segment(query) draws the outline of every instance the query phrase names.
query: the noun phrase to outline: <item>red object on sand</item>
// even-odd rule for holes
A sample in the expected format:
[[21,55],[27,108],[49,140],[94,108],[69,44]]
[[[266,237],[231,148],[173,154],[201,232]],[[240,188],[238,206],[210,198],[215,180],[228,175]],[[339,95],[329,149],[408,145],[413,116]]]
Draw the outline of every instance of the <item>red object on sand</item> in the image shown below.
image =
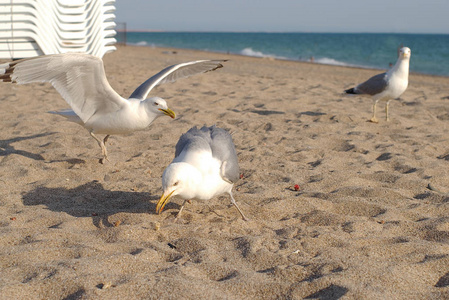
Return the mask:
[[297,184],[294,185],[294,190],[297,191],[301,190],[300,189],[300,186]]

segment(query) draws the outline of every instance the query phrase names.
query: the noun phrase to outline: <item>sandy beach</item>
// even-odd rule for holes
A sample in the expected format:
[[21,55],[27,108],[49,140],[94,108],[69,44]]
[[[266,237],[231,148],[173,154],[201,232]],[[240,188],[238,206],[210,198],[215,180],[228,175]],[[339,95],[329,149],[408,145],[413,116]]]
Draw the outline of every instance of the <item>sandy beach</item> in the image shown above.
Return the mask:
[[[367,122],[372,116],[372,100],[364,97],[344,95],[343,91],[382,71],[248,57],[179,49],[121,46],[103,58],[109,83],[126,99],[140,83],[170,64],[201,59],[229,59],[222,69],[156,87],[149,96],[161,96],[177,114],[176,120],[161,116],[146,130],[125,136],[110,136],[108,149],[110,162],[100,165],[101,150],[84,128],[47,112],[70,107],[50,84],[15,85],[0,82],[0,295],[0,299],[436,299],[449,298],[449,106],[449,78],[411,74],[408,88],[401,98],[390,103],[390,122],[384,120],[384,102],[378,105],[378,124]],[[226,195],[206,201],[194,201],[186,206],[180,222],[173,222],[183,200],[175,197],[160,215],[155,214],[155,205],[162,193],[161,174],[171,161],[180,135],[192,127],[213,124],[231,131],[237,149],[242,177],[234,186],[234,196],[240,207],[251,220],[244,222]],[[429,190],[429,184],[442,192]]]

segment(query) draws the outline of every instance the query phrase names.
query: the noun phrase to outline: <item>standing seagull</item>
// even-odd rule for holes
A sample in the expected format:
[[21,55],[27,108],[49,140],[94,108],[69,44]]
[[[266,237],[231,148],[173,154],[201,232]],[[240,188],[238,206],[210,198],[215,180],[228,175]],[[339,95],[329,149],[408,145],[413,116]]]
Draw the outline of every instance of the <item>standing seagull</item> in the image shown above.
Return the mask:
[[404,93],[408,86],[409,64],[411,54],[411,50],[407,47],[404,47],[399,50],[399,56],[396,63],[388,72],[376,75],[364,82],[350,89],[344,91],[348,94],[353,94],[370,95],[374,101],[373,108],[373,116],[370,120],[371,122],[378,123],[376,116],[376,105],[379,100],[387,101],[385,109],[387,122],[389,120],[388,115],[388,109],[390,101],[399,97]]
[[230,195],[232,203],[237,209],[244,220],[248,220],[244,215],[237,205],[232,193],[233,184],[239,179],[239,169],[238,160],[234,144],[231,135],[223,129],[214,126],[208,127],[205,126],[200,129],[194,127],[181,136],[176,146],[175,157],[172,162],[165,170],[162,177],[163,194],[157,204],[156,211],[159,214],[172,196],[178,195],[185,199],[176,217],[176,219],[180,216],[185,204],[194,198],[202,200],[207,200],[226,192]]
[[[155,86],[168,82],[173,82],[178,79],[213,70],[223,67],[221,63],[226,60],[202,60],[183,63],[167,67],[141,84],[132,94],[128,100],[120,96],[110,85],[106,77],[102,60],[92,55],[81,53],[67,53],[63,54],[47,55],[0,64],[0,81],[22,84],[37,82],[50,82],[72,109],[51,112],[65,117],[70,121],[77,123],[87,129],[92,137],[96,140],[101,148],[103,157],[99,160],[101,164],[108,159],[105,143],[111,134],[125,134],[146,129],[157,117],[165,115],[175,118],[175,113],[167,107],[166,101],[158,97],[145,98]],[[95,134],[106,134],[102,141]]]

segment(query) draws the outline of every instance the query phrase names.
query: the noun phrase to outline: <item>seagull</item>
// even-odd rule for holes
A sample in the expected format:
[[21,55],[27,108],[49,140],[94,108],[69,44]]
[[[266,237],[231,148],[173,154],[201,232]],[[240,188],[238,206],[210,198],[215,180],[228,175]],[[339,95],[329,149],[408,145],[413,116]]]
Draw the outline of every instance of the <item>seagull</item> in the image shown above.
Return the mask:
[[183,209],[186,202],[190,203],[190,199],[208,200],[224,193],[228,193],[231,198],[231,202],[237,209],[244,221],[248,220],[238,206],[232,194],[233,185],[239,178],[239,169],[238,160],[234,144],[231,135],[225,130],[214,126],[209,127],[203,126],[200,130],[195,126],[180,137],[175,149],[175,157],[163,173],[162,179],[163,193],[156,207],[156,211],[159,215],[172,196],[179,195],[184,201],[176,217],[178,219]]
[[364,82],[350,89],[344,91],[349,94],[371,95],[374,102],[373,107],[373,116],[370,120],[371,122],[378,123],[378,119],[376,117],[376,105],[379,100],[387,101],[385,109],[386,116],[386,120],[389,121],[388,112],[389,102],[393,99],[399,98],[404,93],[408,86],[409,64],[411,54],[411,50],[407,47],[403,47],[399,51],[398,59],[396,63],[388,72],[376,75]]
[[[200,60],[177,64],[167,67],[141,84],[131,95],[129,99],[123,98],[112,88],[107,80],[102,60],[97,57],[83,53],[66,53],[60,54],[46,55],[0,64],[0,81],[22,84],[37,82],[50,82],[72,108],[70,109],[50,112],[61,116],[84,127],[97,142],[101,149],[103,157],[99,160],[101,164],[108,160],[107,150],[105,144],[111,134],[126,134],[136,131],[146,129],[157,117],[165,115],[175,119],[175,114],[167,105],[166,101],[159,97],[146,98],[150,91],[157,85],[221,68],[226,60]],[[96,134],[105,134],[104,139],[97,138]]]

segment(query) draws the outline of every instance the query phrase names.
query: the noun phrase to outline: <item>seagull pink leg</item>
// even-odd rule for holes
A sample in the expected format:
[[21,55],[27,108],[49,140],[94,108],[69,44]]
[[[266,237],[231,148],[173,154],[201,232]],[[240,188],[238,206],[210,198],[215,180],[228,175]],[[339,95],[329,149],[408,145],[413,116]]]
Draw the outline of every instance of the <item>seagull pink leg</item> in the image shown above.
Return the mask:
[[386,121],[389,121],[388,110],[389,112],[389,104],[391,100],[388,100],[385,107],[386,119]]
[[376,117],[376,107],[378,100],[376,100],[373,105],[373,116],[370,120],[370,122],[377,123],[378,123],[378,119]]
[[239,212],[241,216],[244,221],[249,221],[248,217],[247,219],[246,217],[240,209],[237,204],[233,196],[231,191],[229,191],[229,193],[231,197],[231,203],[236,207]]
[[106,136],[103,142],[102,140],[101,140],[94,135],[93,132],[90,131],[90,135],[96,140],[101,148],[103,157],[98,161],[102,164],[104,164],[105,160],[109,161],[108,157],[107,156],[107,150],[105,146],[105,142],[109,137],[109,135]]
[[191,203],[191,201],[189,200],[184,200],[184,201],[180,209],[175,218],[175,221],[177,221],[181,214],[183,210],[186,203],[186,202]]

